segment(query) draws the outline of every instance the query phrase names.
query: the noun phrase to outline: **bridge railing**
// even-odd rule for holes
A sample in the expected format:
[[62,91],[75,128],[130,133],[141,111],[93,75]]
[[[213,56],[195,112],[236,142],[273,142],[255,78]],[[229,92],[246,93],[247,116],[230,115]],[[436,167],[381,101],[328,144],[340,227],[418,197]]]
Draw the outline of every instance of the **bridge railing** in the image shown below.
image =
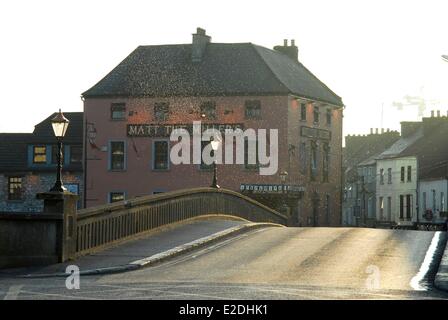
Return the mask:
[[287,225],[287,218],[278,212],[243,195],[229,190],[209,188],[196,188],[176,191],[141,197],[134,199],[86,209],[78,211],[76,224],[76,255],[82,255],[130,238],[150,230],[166,225],[202,215],[217,214],[223,214],[237,216],[255,222],[270,222]]

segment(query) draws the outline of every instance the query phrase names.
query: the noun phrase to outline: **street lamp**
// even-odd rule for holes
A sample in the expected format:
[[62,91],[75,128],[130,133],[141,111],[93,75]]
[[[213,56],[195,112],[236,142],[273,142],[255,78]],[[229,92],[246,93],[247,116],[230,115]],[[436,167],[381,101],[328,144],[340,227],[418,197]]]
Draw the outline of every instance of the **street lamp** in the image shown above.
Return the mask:
[[59,112],[51,121],[52,127],[58,143],[58,151],[57,158],[58,162],[57,167],[57,175],[55,184],[52,189],[49,190],[52,192],[63,192],[67,190],[63,185],[61,177],[62,171],[62,140],[66,133],[69,123],[69,119],[65,118],[60,109],[59,108]]
[[285,210],[286,212],[287,207],[285,197],[285,185],[286,179],[288,175],[288,173],[287,171],[283,171],[281,172],[280,173],[280,177],[282,184],[282,199],[283,205],[282,203],[283,210]]
[[215,138],[211,141],[211,145],[213,152],[214,156],[213,167],[214,174],[213,175],[213,181],[211,187],[214,188],[220,188],[220,187],[217,183],[217,169],[216,156],[216,152],[218,149],[221,142],[219,138],[220,137],[213,137]]
[[443,55],[441,56],[444,61],[448,62],[448,55]]

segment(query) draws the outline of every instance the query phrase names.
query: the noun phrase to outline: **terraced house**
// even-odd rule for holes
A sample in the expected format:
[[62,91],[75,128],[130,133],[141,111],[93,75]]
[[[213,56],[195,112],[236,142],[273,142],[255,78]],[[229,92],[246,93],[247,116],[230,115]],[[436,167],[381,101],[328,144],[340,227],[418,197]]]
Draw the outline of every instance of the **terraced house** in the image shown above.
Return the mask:
[[[218,164],[218,176],[221,187],[243,192],[273,207],[287,207],[292,223],[305,226],[339,225],[341,218],[341,162],[343,101],[304,66],[298,59],[298,49],[293,40],[277,47],[273,50],[250,43],[214,43],[203,29],[198,28],[190,44],[139,46],[115,68],[94,86],[82,94],[84,101],[84,120],[87,127],[86,164],[86,207],[90,206],[183,188],[210,186],[212,173],[208,165],[173,165],[169,158],[169,151],[173,144],[169,139],[169,133],[176,126],[191,125],[193,121],[200,121],[208,127],[224,128],[233,127],[260,129],[278,129],[279,149],[278,174],[261,176],[256,164]],[[281,181],[279,173],[287,171],[286,181]],[[142,130],[135,130],[135,126],[141,126]]]
[[[57,151],[56,141],[51,124],[51,119],[57,114],[53,114],[35,126],[33,133],[0,133],[0,212],[41,212],[43,208],[43,201],[35,199],[37,193],[49,191],[54,184],[56,179]],[[71,121],[64,139],[63,156],[63,179],[65,187],[71,192],[82,195],[83,186],[82,151],[83,139],[82,128],[82,112],[68,112],[63,114]],[[80,207],[82,202],[78,201]]]

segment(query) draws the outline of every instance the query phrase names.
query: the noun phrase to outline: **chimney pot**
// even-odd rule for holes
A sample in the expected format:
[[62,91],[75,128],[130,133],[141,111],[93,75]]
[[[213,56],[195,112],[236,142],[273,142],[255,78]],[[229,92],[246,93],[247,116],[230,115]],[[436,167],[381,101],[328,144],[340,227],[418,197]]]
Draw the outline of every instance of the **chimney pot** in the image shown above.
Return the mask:
[[291,46],[295,46],[295,40],[293,39],[291,39]]
[[378,134],[378,128],[375,128],[375,133]]
[[370,128],[370,134],[373,134],[373,128]]
[[434,117],[434,110],[431,110],[431,118]]
[[384,128],[381,128],[381,132],[383,135],[384,131]]
[[437,117],[440,117],[440,110],[437,110]]
[[288,45],[288,40],[286,39],[284,39],[284,46],[287,47]]

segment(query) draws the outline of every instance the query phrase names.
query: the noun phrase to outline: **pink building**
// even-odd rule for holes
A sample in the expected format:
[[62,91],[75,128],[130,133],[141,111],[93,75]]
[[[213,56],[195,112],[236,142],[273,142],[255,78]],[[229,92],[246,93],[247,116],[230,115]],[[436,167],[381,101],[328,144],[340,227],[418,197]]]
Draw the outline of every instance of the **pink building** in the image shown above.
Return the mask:
[[[99,82],[83,94],[86,131],[86,194],[85,203],[87,207],[155,193],[190,187],[209,186],[214,172],[209,167],[197,164],[172,165],[168,152],[175,142],[169,142],[169,131],[176,125],[191,125],[193,121],[200,121],[204,124],[259,129],[278,129],[278,173],[273,175],[260,175],[258,166],[246,164],[218,164],[218,182],[221,187],[243,192],[275,208],[288,206],[292,223],[307,226],[339,225],[341,214],[341,190],[342,100],[298,61],[298,50],[294,43],[277,46],[272,50],[249,43],[213,43],[203,30],[198,28],[191,44],[148,46],[140,46]],[[286,181],[282,183],[278,174],[283,171],[289,172]]]

